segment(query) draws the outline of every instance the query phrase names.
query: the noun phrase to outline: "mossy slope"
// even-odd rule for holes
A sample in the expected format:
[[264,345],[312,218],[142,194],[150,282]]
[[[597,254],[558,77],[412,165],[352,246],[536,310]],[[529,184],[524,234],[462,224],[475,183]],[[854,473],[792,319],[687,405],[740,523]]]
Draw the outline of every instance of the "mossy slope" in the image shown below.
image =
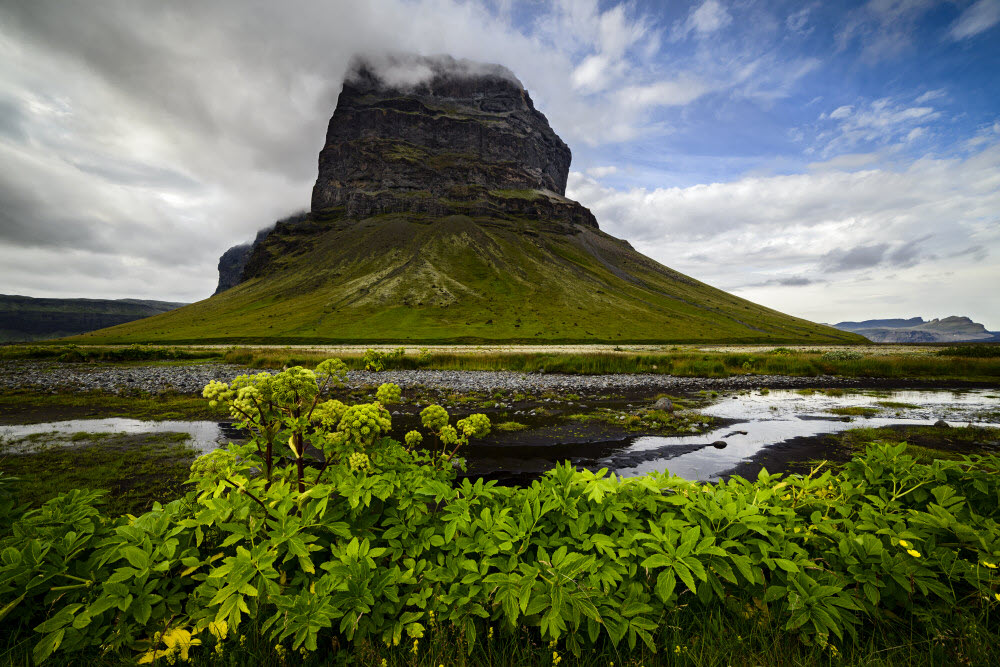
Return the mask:
[[461,215],[391,214],[358,221],[345,220],[334,213],[272,234],[253,260],[255,277],[223,293],[169,313],[75,337],[79,342],[345,342],[352,341],[473,342],[640,342],[861,342],[861,337],[770,310],[684,276],[634,251],[628,244],[593,228],[574,224],[572,231],[527,218],[507,219]]

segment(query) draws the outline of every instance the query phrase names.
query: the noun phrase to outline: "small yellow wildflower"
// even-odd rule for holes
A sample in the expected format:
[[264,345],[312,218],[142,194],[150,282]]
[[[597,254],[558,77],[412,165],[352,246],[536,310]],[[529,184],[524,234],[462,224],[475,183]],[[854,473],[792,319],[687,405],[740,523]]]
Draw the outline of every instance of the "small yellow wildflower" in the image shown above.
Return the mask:
[[558,652],[554,651],[553,652],[553,663],[552,663],[554,666],[559,665],[562,659]]
[[488,639],[492,640],[493,639],[494,631],[493,627],[492,626],[488,628]]
[[913,549],[907,549],[907,553],[913,557],[916,558],[920,558],[921,556],[920,552],[917,551]]
[[992,563],[987,561],[982,561],[982,564],[988,568],[992,569],[996,569],[998,567],[996,563]]
[[994,596],[997,601],[1000,601],[1000,593],[995,593]]
[[415,655],[418,653],[418,648],[419,640],[414,638],[413,645],[411,652]]
[[909,549],[911,546],[911,544],[905,540],[900,539],[902,540],[899,540],[899,545],[905,549]]
[[382,658],[381,661],[381,667],[387,667],[387,660],[386,658]]

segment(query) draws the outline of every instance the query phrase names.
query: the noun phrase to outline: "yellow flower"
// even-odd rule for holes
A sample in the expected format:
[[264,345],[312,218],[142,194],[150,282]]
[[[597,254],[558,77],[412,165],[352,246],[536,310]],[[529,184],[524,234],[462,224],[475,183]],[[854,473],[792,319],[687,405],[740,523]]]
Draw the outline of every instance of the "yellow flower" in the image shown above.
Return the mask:
[[904,548],[906,549],[910,548],[911,544],[905,540],[900,539],[902,540],[899,540],[899,545]]
[[386,658],[382,658],[381,661],[381,667],[387,667],[387,660]]
[[921,556],[920,552],[917,551],[913,549],[907,549],[907,553],[913,557],[918,558],[922,557]]
[[982,561],[982,564],[988,568],[992,569],[996,569],[998,567],[997,564],[986,561]]
[[997,601],[1000,601],[1000,593],[995,593],[995,595],[994,596]]

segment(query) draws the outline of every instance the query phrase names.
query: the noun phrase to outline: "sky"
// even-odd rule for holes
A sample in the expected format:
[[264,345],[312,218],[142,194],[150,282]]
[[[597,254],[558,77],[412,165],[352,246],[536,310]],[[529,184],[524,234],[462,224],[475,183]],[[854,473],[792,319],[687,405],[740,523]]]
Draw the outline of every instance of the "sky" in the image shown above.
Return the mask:
[[45,0],[5,0],[0,6],[0,293],[45,297],[140,298],[195,302],[215,291],[218,255],[280,218],[308,207],[317,161],[348,63],[355,53],[417,52],[503,64],[515,73],[574,154],[567,194],[592,209],[603,229],[669,267],[772,308],[819,322],[891,317],[966,315],[1000,331],[1000,0],[894,0],[846,1],[725,0],[602,2],[595,0],[386,0],[276,3],[268,0],[62,2]]

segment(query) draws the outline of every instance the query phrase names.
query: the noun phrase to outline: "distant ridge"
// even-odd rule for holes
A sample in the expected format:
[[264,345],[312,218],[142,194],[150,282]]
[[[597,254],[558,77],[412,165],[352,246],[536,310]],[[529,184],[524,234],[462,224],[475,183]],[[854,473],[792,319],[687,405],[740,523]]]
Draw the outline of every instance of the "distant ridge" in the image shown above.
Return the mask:
[[128,322],[158,314],[181,307],[184,303],[134,299],[119,299],[115,300],[80,298],[65,299],[53,298],[38,298],[16,295],[0,295],[0,342],[24,342],[69,336]]
[[902,319],[876,319],[857,322],[847,321],[832,325],[839,329],[860,334],[874,342],[885,343],[926,343],[949,342],[1000,342],[1000,333],[988,331],[984,325],[973,322],[970,318],[962,316],[952,316],[944,318],[926,321],[921,317]]
[[768,309],[687,277],[635,251],[628,242],[605,234],[589,209],[564,195],[572,154],[515,76],[504,67],[442,57],[400,55],[357,59],[348,72],[320,154],[309,214],[281,221],[250,244],[229,250],[220,261],[219,292],[209,299],[158,316],[81,336],[80,342],[534,342],[672,342],[861,343],[859,336]]

